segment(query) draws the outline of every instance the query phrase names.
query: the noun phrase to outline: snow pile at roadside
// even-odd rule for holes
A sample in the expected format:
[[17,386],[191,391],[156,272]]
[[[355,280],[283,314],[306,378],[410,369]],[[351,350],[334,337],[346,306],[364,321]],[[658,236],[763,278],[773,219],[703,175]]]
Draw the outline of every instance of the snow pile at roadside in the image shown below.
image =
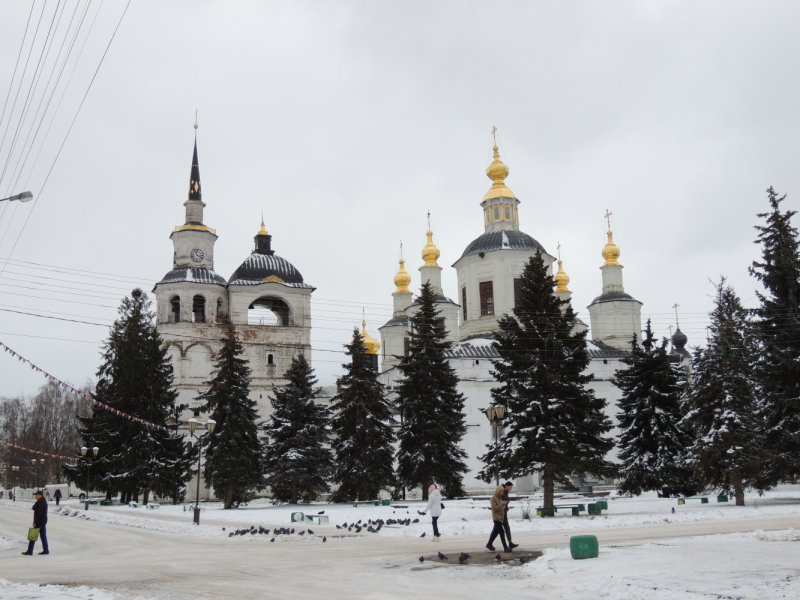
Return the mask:
[[145,600],[140,596],[118,595],[101,589],[82,586],[66,586],[11,583],[4,579],[0,579],[0,596],[5,600],[117,600],[123,599],[130,600]]

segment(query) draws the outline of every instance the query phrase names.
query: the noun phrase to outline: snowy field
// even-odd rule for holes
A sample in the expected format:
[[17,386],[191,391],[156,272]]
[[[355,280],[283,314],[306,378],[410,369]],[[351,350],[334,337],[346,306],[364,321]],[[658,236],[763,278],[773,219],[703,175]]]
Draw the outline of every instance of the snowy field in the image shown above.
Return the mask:
[[[86,513],[77,502],[52,508],[48,528],[51,556],[21,557],[31,503],[0,501],[0,599],[78,599],[107,600],[219,598],[451,598],[483,600],[497,594],[534,600],[551,598],[637,600],[800,599],[800,486],[785,486],[762,496],[748,495],[746,507],[695,501],[680,507],[675,499],[609,497],[608,515],[522,520],[519,504],[512,509],[512,529],[522,550],[543,550],[543,556],[529,564],[458,565],[458,552],[481,553],[491,524],[487,501],[447,501],[441,524],[444,535],[441,544],[430,543],[430,519],[416,514],[425,505],[420,502],[399,503],[409,508],[317,504],[288,507],[259,502],[227,512],[210,503],[202,513],[200,527],[191,525],[192,514],[179,506],[164,506],[156,510],[93,506]],[[568,549],[569,537],[577,532],[597,534],[601,548],[598,559],[572,561]],[[421,519],[410,526],[384,527],[376,534],[336,529],[337,524],[393,519]],[[295,535],[250,535],[227,537],[232,530],[252,527],[295,527]],[[311,515],[325,510],[329,525],[290,524],[290,513],[298,510]],[[438,550],[449,556],[447,562],[435,558]]]
[[[201,527],[191,525],[193,513],[182,505],[162,505],[156,510],[124,506],[100,507],[93,504],[88,512],[83,510],[83,504],[76,500],[63,503],[59,509],[51,504],[50,511],[60,510],[65,515],[108,523],[198,537],[228,537],[232,530],[254,527],[258,528],[293,527],[298,531],[310,529],[316,534],[331,536],[357,535],[354,529],[347,530],[335,528],[360,522],[412,519],[410,525],[384,526],[376,535],[363,528],[360,535],[387,537],[419,537],[424,532],[431,536],[430,517],[419,515],[427,503],[420,501],[398,501],[392,506],[358,506],[322,503],[276,506],[265,500],[258,500],[238,509],[222,510],[222,503],[201,503]],[[535,515],[535,508],[541,506],[541,494],[512,502],[509,514],[513,532],[566,531],[633,526],[664,523],[693,523],[789,516],[797,516],[800,528],[800,486],[784,485],[761,496],[754,493],[746,495],[746,507],[736,507],[732,496],[727,503],[718,503],[715,495],[709,496],[708,505],[694,499],[680,506],[675,498],[658,498],[654,492],[633,498],[611,495],[605,498],[585,498],[575,495],[564,495],[556,500],[556,504],[588,503],[606,499],[609,508],[600,516],[590,516],[585,512],[574,518],[568,510],[558,512],[555,517],[543,519]],[[488,535],[492,527],[488,500],[447,501],[438,525],[443,536]],[[291,523],[291,515],[294,511],[314,516],[321,512],[330,519],[327,525],[317,526],[310,523]],[[272,536],[255,535],[238,538],[242,541],[269,541]],[[525,504],[530,506],[531,519],[523,519]]]

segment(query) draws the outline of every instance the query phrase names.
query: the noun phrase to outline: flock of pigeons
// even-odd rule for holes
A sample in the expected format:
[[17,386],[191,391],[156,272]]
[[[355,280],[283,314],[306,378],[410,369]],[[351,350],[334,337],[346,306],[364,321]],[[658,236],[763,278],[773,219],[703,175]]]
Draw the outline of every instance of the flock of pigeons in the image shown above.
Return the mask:
[[[247,529],[238,529],[229,533],[229,537],[249,535],[270,535],[271,532],[273,536],[288,535],[292,535],[296,533],[295,528],[276,528],[272,530],[259,526],[257,529],[254,525]],[[315,535],[312,529],[298,531],[296,535],[303,536],[306,532],[310,535]],[[327,540],[326,536],[322,536],[322,542],[326,542]],[[272,537],[269,542],[275,542],[276,537]]]
[[370,533],[377,533],[382,529],[384,525],[390,526],[393,525],[408,526],[413,523],[418,523],[419,519],[394,519],[390,518],[385,520],[381,519],[374,520],[370,519],[364,524],[361,519],[349,525],[346,522],[341,525],[336,525],[337,529],[358,533],[365,529]]
[[[458,562],[461,564],[465,564],[468,559],[472,558],[470,554],[461,552],[458,558]],[[449,560],[449,558],[441,552],[438,552],[438,558],[443,561]],[[524,564],[530,560],[530,557],[520,556],[519,559],[520,563]],[[498,553],[495,558],[498,562],[502,560],[502,556]],[[425,559],[424,555],[419,557],[419,563],[424,563]]]

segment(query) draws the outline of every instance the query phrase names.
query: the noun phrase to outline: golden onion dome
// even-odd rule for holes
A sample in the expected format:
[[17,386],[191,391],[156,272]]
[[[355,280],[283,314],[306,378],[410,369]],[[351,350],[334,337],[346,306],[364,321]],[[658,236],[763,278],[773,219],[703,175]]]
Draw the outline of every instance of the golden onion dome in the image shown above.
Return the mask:
[[261,228],[258,234],[259,235],[268,235],[268,232],[266,231],[264,221],[262,216],[261,227]]
[[570,280],[569,276],[564,272],[563,267],[563,261],[559,259],[558,262],[558,271],[554,277],[554,281],[556,285],[555,293],[566,292],[570,292],[567,287]]
[[395,293],[412,293],[408,287],[411,282],[411,277],[404,267],[405,261],[401,258],[399,262],[399,268],[394,280],[396,287]]
[[427,243],[422,251],[422,257],[425,262],[423,267],[440,267],[436,262],[440,255],[440,251],[434,244],[432,239],[433,233],[430,229],[427,232]]
[[506,197],[507,198],[515,198],[514,194],[505,184],[504,180],[509,174],[509,168],[500,160],[498,146],[493,146],[494,160],[486,170],[486,174],[493,182],[492,186],[488,192],[484,195],[484,201],[496,198]]
[[602,252],[602,255],[605,260],[604,266],[621,266],[617,259],[620,257],[620,251],[613,240],[613,234],[611,230],[607,231],[608,241]]
[[372,337],[367,333],[366,326],[366,322],[362,320],[362,332],[361,336],[366,347],[366,354],[377,355],[381,346],[380,342]]

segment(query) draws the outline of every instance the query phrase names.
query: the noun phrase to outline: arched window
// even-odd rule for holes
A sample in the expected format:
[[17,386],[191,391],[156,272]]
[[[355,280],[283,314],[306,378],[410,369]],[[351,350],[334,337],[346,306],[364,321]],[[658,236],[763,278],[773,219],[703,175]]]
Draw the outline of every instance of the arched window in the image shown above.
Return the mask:
[[205,307],[206,301],[204,297],[200,295],[196,295],[193,299],[192,312],[192,321],[196,323],[205,323]]
[[486,223],[488,223],[492,220],[491,219],[490,209],[486,208],[488,209],[485,209],[485,219]]
[[170,299],[170,311],[168,317],[168,322],[172,323],[176,323],[180,321],[180,297],[176,295]]
[[269,297],[262,297],[253,302],[249,307],[248,312],[248,324],[253,325],[276,326],[291,326],[293,322],[291,316],[291,311],[288,305],[284,301],[279,298]]
[[509,206],[507,205],[505,205],[505,218],[506,220],[510,220],[511,218],[511,210]]
[[496,221],[500,220],[500,211],[499,207],[495,206],[494,209],[494,220]]
[[267,364],[270,365],[274,365],[274,358],[273,354],[268,354],[267,359]]
[[224,304],[222,299],[218,297],[216,305],[216,323],[223,323],[225,320]]

